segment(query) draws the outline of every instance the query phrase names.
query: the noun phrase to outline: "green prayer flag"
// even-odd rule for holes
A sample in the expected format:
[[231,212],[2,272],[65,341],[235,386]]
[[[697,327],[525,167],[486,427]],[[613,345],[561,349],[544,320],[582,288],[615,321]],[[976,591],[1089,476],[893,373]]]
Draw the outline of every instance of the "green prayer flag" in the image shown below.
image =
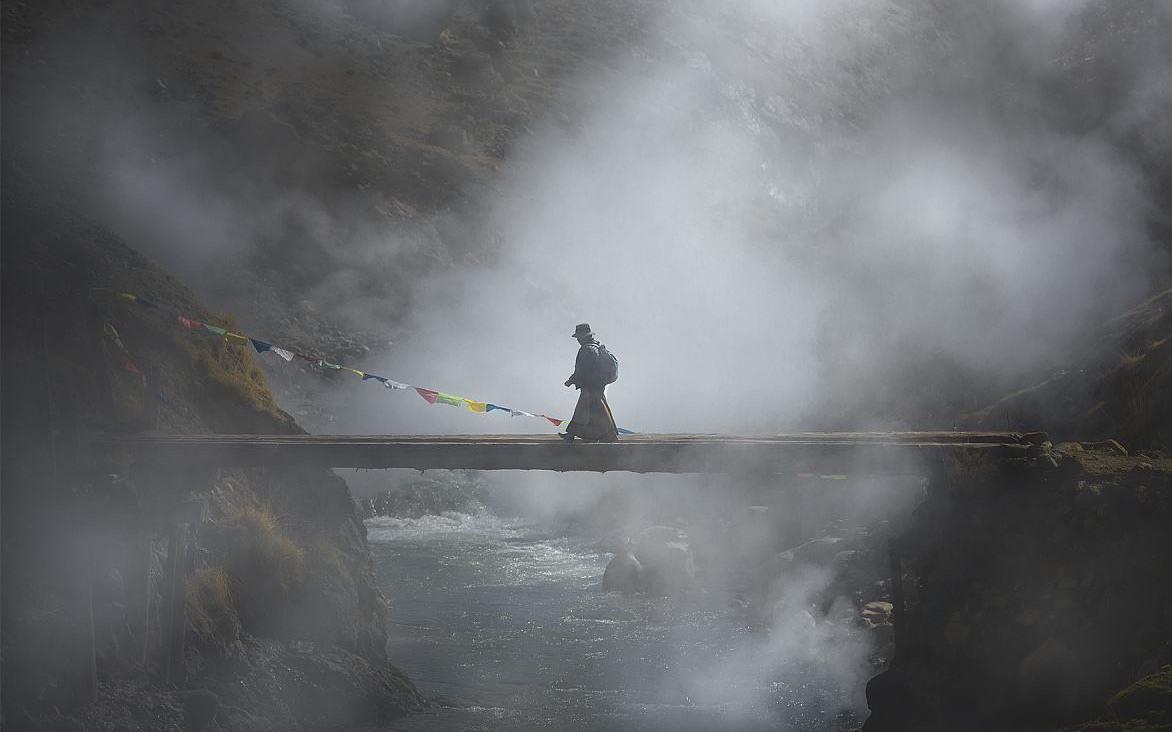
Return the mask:
[[440,392],[435,399],[436,403],[441,403],[456,406],[464,406],[464,401],[462,398]]

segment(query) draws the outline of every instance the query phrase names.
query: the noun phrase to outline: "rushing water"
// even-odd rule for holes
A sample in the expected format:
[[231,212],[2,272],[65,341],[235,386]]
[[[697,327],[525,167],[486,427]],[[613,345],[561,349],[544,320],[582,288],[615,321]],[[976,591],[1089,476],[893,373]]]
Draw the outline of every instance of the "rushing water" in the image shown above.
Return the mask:
[[599,587],[608,556],[591,551],[592,539],[560,537],[528,522],[483,513],[451,513],[413,518],[373,518],[367,523],[377,579],[391,604],[388,649],[391,660],[414,680],[422,693],[441,702],[436,708],[400,721],[383,729],[409,731],[442,730],[768,730],[815,731],[855,729],[858,710],[842,711],[849,694],[817,658],[791,661],[762,632],[750,630],[749,618],[729,588],[709,584],[681,599],[603,593]]

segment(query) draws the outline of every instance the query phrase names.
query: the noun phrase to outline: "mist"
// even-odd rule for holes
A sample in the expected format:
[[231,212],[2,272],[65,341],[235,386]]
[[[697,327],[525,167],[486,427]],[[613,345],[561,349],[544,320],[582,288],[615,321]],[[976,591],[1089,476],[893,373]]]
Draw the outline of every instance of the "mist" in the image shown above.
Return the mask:
[[[478,180],[454,182],[434,139],[391,138],[427,164],[406,172],[386,158],[351,168],[329,156],[329,130],[300,128],[299,84],[337,82],[330,124],[361,129],[364,142],[403,120],[361,71],[363,64],[395,65],[368,24],[380,11],[377,3],[292,3],[281,17],[301,30],[338,23],[363,44],[344,65],[315,50],[333,37],[288,46],[279,37],[229,38],[217,52],[232,63],[232,44],[256,43],[274,71],[249,70],[266,105],[218,98],[233,129],[209,129],[185,120],[185,107],[136,103],[141,87],[161,98],[204,95],[190,79],[159,79],[108,37],[64,54],[76,69],[98,56],[105,74],[130,74],[138,88],[94,106],[101,135],[75,144],[99,184],[86,201],[91,213],[236,318],[250,334],[404,382],[538,414],[568,418],[577,394],[561,384],[573,368],[575,323],[587,322],[620,360],[620,378],[607,392],[619,426],[644,433],[762,433],[807,429],[942,429],[1038,374],[1061,368],[1094,328],[1145,296],[1170,266],[1152,229],[1168,223],[1147,161],[1172,157],[1172,51],[1165,47],[1172,7],[1138,3],[1130,32],[1100,40],[1106,2],[1043,0],[831,0],[827,2],[630,2],[625,6],[640,22],[616,49],[567,72],[559,87],[563,107],[525,119],[503,153],[469,136],[462,158],[501,156]],[[747,564],[817,536],[859,529],[911,509],[919,485],[853,484],[832,507],[847,516],[835,522],[776,476],[776,504],[760,507],[808,530],[780,537],[748,509],[762,486],[712,477],[574,476],[536,473],[493,477],[491,493],[510,511],[565,532],[600,529],[584,521],[606,497],[626,491],[627,524],[607,528],[620,534],[658,523],[684,526],[710,566]],[[731,654],[702,675],[666,678],[703,702],[746,706],[782,662],[820,663],[842,692],[843,707],[857,707],[871,642],[859,634],[846,596],[835,597],[830,561],[794,562],[765,581],[759,602],[770,618],[767,641]],[[325,378],[263,355],[281,405],[315,433],[448,434],[553,432],[545,421],[428,405],[411,391],[388,391],[344,373]],[[300,319],[308,313],[340,325],[362,341],[342,359]],[[357,493],[408,483],[403,474],[343,474]],[[69,105],[41,96],[38,103],[58,136]],[[706,512],[726,522],[714,528],[694,521]]]
[[[1054,368],[1091,327],[1143,295],[1166,262],[1147,232],[1152,203],[1143,173],[1109,128],[1081,128],[1048,88],[1060,70],[1058,55],[1077,45],[1079,7],[1066,3],[985,3],[984,13],[961,7],[854,1],[825,4],[690,4],[665,8],[651,39],[615,72],[579,81],[586,113],[572,129],[547,124],[519,146],[486,221],[504,245],[496,261],[451,269],[417,284],[407,337],[369,367],[424,386],[563,417],[573,401],[560,384],[573,365],[572,325],[586,320],[621,360],[620,381],[609,389],[616,416],[622,426],[649,432],[764,431],[829,424],[906,426],[913,417],[876,409],[876,396],[908,382],[908,373],[938,367],[945,392],[1011,384],[1032,372]],[[358,429],[429,432],[530,431],[509,421],[369,399],[355,391],[336,407]],[[1150,118],[1151,82],[1137,77],[1127,106],[1111,119]],[[945,428],[957,414],[927,416]]]
[[[1008,390],[1032,373],[1055,369],[1095,324],[1140,298],[1167,263],[1148,230],[1153,203],[1144,172],[1113,127],[1089,126],[1052,87],[1079,41],[1078,18],[1089,3],[928,4],[848,0],[834,3],[691,3],[665,7],[645,44],[603,77],[577,79],[584,115],[570,127],[551,121],[520,144],[485,222],[504,244],[495,261],[449,271],[420,283],[405,338],[370,368],[416,383],[531,411],[567,417],[574,397],[559,385],[573,365],[572,325],[586,320],[621,360],[620,380],[607,391],[619,425],[645,432],[764,432],[806,428],[948,428],[960,414],[914,407],[916,400],[952,405],[966,393]],[[836,579],[828,563],[791,566],[773,576],[761,604],[770,609],[768,641],[731,654],[706,675],[664,679],[693,689],[696,698],[747,708],[782,664],[816,660],[837,681],[843,708],[858,708],[872,642],[857,630],[848,598],[820,606]],[[408,394],[392,394],[385,405],[353,394],[336,407],[356,429],[389,432],[528,432],[512,418],[422,407]],[[589,510],[569,487],[584,484],[599,492],[629,485],[632,523],[664,521],[654,478],[510,477],[526,488],[525,509],[544,518]],[[1139,76],[1122,80],[1126,105],[1109,119],[1151,119],[1152,84]],[[674,501],[702,514],[706,490],[726,497],[730,486],[673,476]],[[736,548],[684,521],[697,544],[714,547],[716,564],[770,552],[766,541]],[[880,521],[883,492],[868,484],[855,493],[858,526]],[[791,505],[776,508],[813,521],[819,512]],[[744,516],[733,523],[744,533],[752,526]],[[911,511],[908,496],[889,504]],[[893,399],[914,405],[893,411]],[[919,373],[938,370],[919,386]]]
[[[128,28],[56,48],[68,74],[124,74],[139,81],[97,104],[100,135],[75,141],[101,183],[89,197],[94,210],[134,245],[224,305],[262,337],[323,353],[335,346],[299,324],[305,313],[343,324],[371,351],[357,366],[411,383],[532,412],[567,417],[575,396],[560,386],[573,363],[572,326],[587,321],[622,362],[610,399],[621,426],[641,431],[771,431],[802,428],[944,427],[1037,374],[1058,368],[1092,328],[1142,297],[1169,262],[1151,235],[1162,216],[1145,161],[1168,157],[1172,136],[1167,118],[1169,53],[1159,42],[1170,11],[1156,2],[1127,10],[1127,32],[1095,33],[1110,21],[1101,4],[986,0],[978,4],[842,0],[829,3],[633,3],[629,44],[569,72],[559,83],[561,108],[527,122],[496,178],[450,184],[444,171],[418,189],[398,184],[393,202],[375,192],[381,177],[416,174],[381,168],[347,170],[320,150],[313,138],[245,104],[228,129],[193,125],[180,106],[135,103],[141,85],[163,100],[193,94],[191,78],[152,79],[139,58],[117,44]],[[250,42],[270,69],[261,90],[282,116],[305,114],[291,88],[334,78],[350,93],[336,123],[378,129],[386,102],[367,78],[340,70],[392,64],[376,35],[342,5],[301,3],[281,16],[294,32],[330,24],[370,34],[343,65],[288,41],[281,26]],[[407,392],[372,396],[370,387],[339,380],[307,388],[323,393],[332,431],[419,432],[526,432],[542,425],[431,408]],[[68,117],[59,99],[32,94],[49,137]],[[451,195],[435,217],[388,218],[385,211],[419,209]],[[217,51],[230,66],[238,33],[225,28]]]

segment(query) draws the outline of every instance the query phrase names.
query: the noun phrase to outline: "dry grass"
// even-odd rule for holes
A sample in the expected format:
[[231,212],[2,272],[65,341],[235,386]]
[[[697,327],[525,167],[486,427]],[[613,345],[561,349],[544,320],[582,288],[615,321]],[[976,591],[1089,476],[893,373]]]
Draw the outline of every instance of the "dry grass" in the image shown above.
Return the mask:
[[304,553],[286,534],[280,521],[268,507],[242,509],[231,523],[242,531],[245,545],[243,549],[257,567],[267,575],[276,578],[283,588],[293,589],[301,583],[304,567]]
[[1147,354],[1143,351],[1135,351],[1122,354],[1120,361],[1120,365],[1125,368],[1130,368],[1137,365],[1143,361]]
[[[196,361],[200,375],[206,378],[210,386],[217,387],[228,396],[240,400],[257,411],[268,414],[279,420],[285,419],[269,389],[262,370],[254,357],[251,346],[230,344],[222,339],[216,340],[203,334],[192,334],[192,338],[201,338],[205,342],[196,355]],[[217,318],[217,324],[231,331],[236,331],[235,322],[230,318]]]
[[214,649],[223,657],[233,656],[238,646],[241,629],[241,623],[234,603],[227,571],[221,566],[198,570],[187,582],[185,602],[188,628],[205,648]]
[[1127,437],[1133,441],[1144,438],[1156,439],[1167,431],[1166,416],[1168,395],[1167,386],[1172,383],[1172,357],[1166,347],[1167,338],[1150,343],[1149,348],[1139,353],[1123,356],[1123,366],[1117,374],[1117,390],[1129,428]]
[[305,576],[305,552],[289,536],[281,521],[267,505],[244,507],[229,507],[208,533],[208,542],[222,561],[232,595],[244,628],[250,632],[262,635],[279,634],[283,624],[284,610],[297,590],[302,586]]
[[1159,672],[1143,678],[1116,694],[1108,703],[1106,713],[1098,720],[1073,727],[1064,728],[1061,732],[1161,732],[1172,728],[1172,666],[1164,666]]
[[1144,423],[1152,416],[1154,401],[1154,393],[1152,380],[1139,371],[1130,371],[1120,376],[1120,385],[1124,400],[1127,417],[1136,422]]

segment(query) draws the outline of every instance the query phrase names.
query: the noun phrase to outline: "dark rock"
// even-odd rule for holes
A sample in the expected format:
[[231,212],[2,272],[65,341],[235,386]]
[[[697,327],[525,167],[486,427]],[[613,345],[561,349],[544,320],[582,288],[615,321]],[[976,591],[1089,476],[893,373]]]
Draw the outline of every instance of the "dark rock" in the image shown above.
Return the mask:
[[645,529],[633,544],[628,537],[621,540],[612,538],[601,541],[596,546],[602,551],[614,551],[616,555],[607,566],[603,579],[603,591],[644,592],[659,594],[670,594],[686,589],[694,583],[695,577],[694,560],[687,534],[678,528],[666,526],[654,526]]
[[182,702],[184,722],[192,732],[200,732],[206,729],[213,729],[216,724],[216,718],[220,710],[221,705],[219,697],[214,693],[205,689],[193,689],[177,692],[176,697]]
[[[1172,536],[1163,507],[1172,486],[1172,465],[1100,452],[1066,459],[1077,462],[1078,472],[1064,475],[1040,469],[932,485],[910,528],[917,541],[900,540],[905,606],[892,672],[874,678],[867,691],[872,717],[865,730],[969,729],[1050,729],[1095,715],[1112,694],[1144,672],[1154,670],[1156,650],[1170,636],[1172,564],[1151,558],[1172,556]],[[860,616],[861,625],[875,628],[887,609],[868,605]],[[1134,468],[1147,461],[1153,468],[1137,478]],[[1077,730],[1110,729],[1092,724]]]
[[631,593],[645,591],[647,588],[646,573],[642,565],[628,546],[620,549],[614,558],[608,564],[604,573],[602,587],[603,591],[615,591]]
[[1022,707],[1028,715],[1043,720],[1064,720],[1069,718],[1074,709],[1081,685],[1078,659],[1066,644],[1053,639],[1048,639],[1039,645],[1022,660],[1018,667],[1016,679],[1016,691]]
[[693,556],[687,534],[678,528],[665,526],[654,526],[645,530],[639,535],[634,553],[644,570],[645,582],[648,591],[659,593],[671,593],[687,588],[694,582],[695,572]]
[[891,623],[893,612],[893,606],[890,602],[877,601],[873,601],[865,604],[861,613],[861,617],[872,627]]

